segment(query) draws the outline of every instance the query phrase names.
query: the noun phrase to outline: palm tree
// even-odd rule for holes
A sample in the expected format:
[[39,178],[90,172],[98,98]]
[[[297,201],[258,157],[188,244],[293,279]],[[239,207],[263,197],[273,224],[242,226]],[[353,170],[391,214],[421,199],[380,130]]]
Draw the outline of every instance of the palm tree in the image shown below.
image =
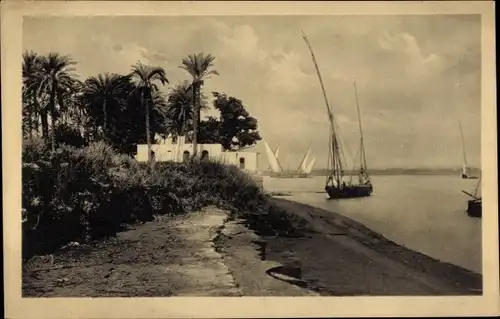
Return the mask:
[[[55,140],[55,126],[57,119],[56,101],[60,103],[63,102],[61,98],[64,92],[72,91],[76,82],[75,77],[76,76],[70,73],[75,70],[71,66],[77,64],[70,57],[51,52],[48,55],[41,58],[41,62],[40,71],[36,80],[38,87],[37,91],[39,95],[47,94],[49,98],[48,109],[50,113],[52,129],[51,132],[51,140],[52,152],[55,152],[56,141]],[[60,109],[62,107],[59,103]]]
[[37,53],[30,51],[25,51],[23,54],[22,75],[23,85],[23,105],[24,121],[26,124],[29,137],[31,140],[33,132],[33,126],[38,127],[38,111],[36,95],[36,78],[40,71],[40,57]]
[[207,78],[208,79],[212,75],[220,75],[216,70],[212,69],[215,57],[210,54],[199,53],[197,54],[190,55],[182,60],[182,64],[180,67],[188,72],[192,78],[192,87],[194,92],[193,107],[194,114],[193,127],[193,156],[197,156],[197,145],[198,127],[200,119],[200,112],[201,88]]
[[193,97],[192,86],[186,82],[178,85],[170,92],[168,99],[167,106],[168,131],[175,136],[180,136],[182,135],[186,137],[189,130],[189,127],[192,122],[193,116]]
[[92,76],[85,81],[83,93],[83,99],[88,103],[90,108],[102,110],[103,128],[103,137],[106,138],[106,132],[108,125],[108,107],[121,107],[125,104],[128,94],[127,90],[130,84],[130,77],[111,73],[104,73],[97,76]]
[[151,151],[150,120],[150,107],[147,103],[152,100],[154,92],[158,92],[160,88],[153,82],[158,81],[163,85],[169,83],[167,78],[165,69],[160,67],[155,67],[143,64],[139,61],[137,64],[132,66],[132,71],[129,76],[136,81],[137,93],[139,94],[142,105],[145,109],[146,132],[146,136],[148,147],[148,162],[152,167],[151,155]]

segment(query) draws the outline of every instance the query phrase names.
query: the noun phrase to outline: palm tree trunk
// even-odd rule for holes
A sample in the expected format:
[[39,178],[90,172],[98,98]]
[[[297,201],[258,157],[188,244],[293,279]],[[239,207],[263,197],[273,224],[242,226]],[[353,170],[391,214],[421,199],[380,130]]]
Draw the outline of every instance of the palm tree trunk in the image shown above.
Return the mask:
[[152,149],[150,133],[150,127],[149,110],[147,97],[145,96],[143,91],[142,95],[143,103],[143,104],[145,108],[146,131],[146,136],[148,148],[148,164],[152,167],[151,153]]
[[31,141],[33,137],[33,106],[31,105],[28,111],[28,115],[27,113],[28,119],[28,132],[29,140]]
[[200,89],[197,83],[195,83],[197,82],[193,83],[194,96],[193,105],[194,110],[193,129],[193,142],[192,140],[193,146],[193,157],[197,157],[198,146],[197,148],[198,140],[197,142],[198,136],[198,129],[199,115],[200,117],[199,110],[199,89]]
[[51,149],[53,153],[55,153],[56,143],[55,139],[56,121],[55,104],[56,86],[56,82],[54,79],[52,85],[51,91],[50,102],[49,108],[50,106],[51,120],[52,127],[51,132]]
[[46,139],[47,139],[49,134],[48,121],[48,113],[46,109],[44,109],[40,111],[41,122],[42,130],[42,137]]
[[103,114],[104,118],[103,129],[103,138],[106,139],[107,121],[107,111],[106,102],[106,98],[104,98],[103,107]]

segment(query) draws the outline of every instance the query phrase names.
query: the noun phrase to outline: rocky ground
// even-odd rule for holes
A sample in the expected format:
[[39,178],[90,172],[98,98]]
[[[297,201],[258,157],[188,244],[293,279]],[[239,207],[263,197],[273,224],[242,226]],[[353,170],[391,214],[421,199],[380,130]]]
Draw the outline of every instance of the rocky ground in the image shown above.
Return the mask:
[[458,267],[440,262],[397,245],[364,227],[341,216],[285,200],[273,199],[273,204],[307,221],[306,226],[283,237],[261,230],[258,225],[247,220],[231,218],[227,212],[213,207],[208,207],[199,212],[173,218],[167,217],[135,226],[101,242],[64,249],[49,258],[38,257],[23,265],[23,297],[98,297],[113,296],[117,297],[190,296],[303,296],[326,295],[444,295],[481,294],[481,276]]

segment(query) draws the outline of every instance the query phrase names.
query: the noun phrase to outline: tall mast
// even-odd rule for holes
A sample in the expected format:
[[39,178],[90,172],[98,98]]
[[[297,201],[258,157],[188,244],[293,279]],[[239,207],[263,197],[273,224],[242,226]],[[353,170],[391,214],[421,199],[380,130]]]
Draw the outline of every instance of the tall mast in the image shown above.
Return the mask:
[[357,109],[358,119],[360,134],[361,154],[361,161],[363,166],[362,166],[365,170],[367,169],[365,153],[362,126],[361,117],[360,112],[358,95],[357,91],[357,87],[355,79],[353,81],[355,93],[356,103]]
[[[336,154],[338,155],[338,142],[335,133],[333,115],[331,111],[331,108],[329,104],[326,92],[319,68],[313,51],[311,46],[303,30],[302,32],[302,36],[308,47],[311,54],[312,60],[316,70],[321,87],[326,107],[331,129],[330,143],[329,147],[331,148],[332,152],[331,151],[332,168],[336,174],[337,183],[340,179],[340,160],[339,156],[335,156]],[[339,165],[337,165],[337,161]]]
[[459,128],[461,136],[462,145],[463,155],[463,164],[465,168],[467,167],[467,163],[466,154],[464,138],[462,127],[460,121],[457,121],[458,123]]
[[327,111],[332,129],[333,131],[333,116],[327,97],[323,82],[317,62],[311,46],[304,32],[302,30],[303,36],[303,38],[306,43],[307,44],[310,51],[315,68],[318,76],[322,91],[324,97],[327,110]]

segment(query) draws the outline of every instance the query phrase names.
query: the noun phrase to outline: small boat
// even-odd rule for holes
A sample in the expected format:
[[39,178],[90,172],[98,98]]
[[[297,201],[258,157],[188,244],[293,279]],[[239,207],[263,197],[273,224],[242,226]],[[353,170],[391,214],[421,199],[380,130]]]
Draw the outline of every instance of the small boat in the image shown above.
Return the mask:
[[478,179],[478,176],[474,176],[470,174],[470,171],[467,162],[465,145],[463,132],[462,127],[460,122],[458,122],[459,129],[460,131],[462,144],[463,158],[462,169],[461,178],[464,179]]
[[478,181],[474,194],[472,194],[466,191],[461,191],[472,198],[473,199],[468,200],[467,208],[466,212],[470,217],[474,217],[481,218],[482,216],[482,197],[478,195],[478,193],[480,189],[481,180],[479,177]]
[[482,200],[483,199],[480,198],[476,199],[468,200],[468,203],[467,212],[470,217],[476,217],[481,218],[482,216]]
[[352,172],[349,180],[346,182],[344,174],[344,165],[342,157],[343,153],[341,146],[340,140],[335,123],[332,111],[330,106],[328,100],[319,68],[311,46],[305,34],[303,34],[303,38],[309,48],[312,58],[319,80],[325,102],[330,125],[329,153],[328,164],[328,174],[325,186],[325,190],[331,199],[363,197],[370,196],[373,192],[373,187],[366,168],[366,160],[363,139],[363,135],[358,100],[356,83],[354,80],[354,85],[358,115],[358,119],[360,132],[360,167],[358,177],[358,183],[353,183]]

